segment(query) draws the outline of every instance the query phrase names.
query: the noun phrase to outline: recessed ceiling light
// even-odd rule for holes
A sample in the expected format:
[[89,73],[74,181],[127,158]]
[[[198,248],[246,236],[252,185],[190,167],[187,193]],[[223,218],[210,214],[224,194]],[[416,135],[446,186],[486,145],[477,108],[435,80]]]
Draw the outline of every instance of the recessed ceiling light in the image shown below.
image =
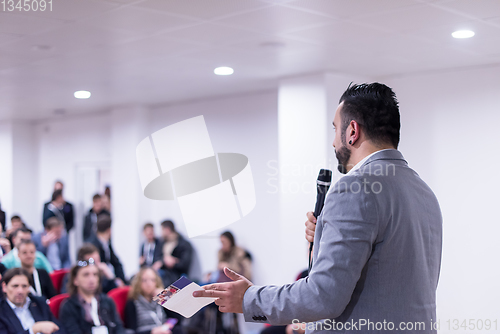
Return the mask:
[[215,69],[214,72],[217,75],[230,75],[234,73],[234,70],[232,68],[228,67],[219,67]]
[[455,38],[469,38],[474,36],[476,34],[472,31],[468,30],[460,30],[452,33],[452,36]]
[[74,97],[80,99],[88,99],[91,95],[92,94],[88,91],[77,91],[74,93]]

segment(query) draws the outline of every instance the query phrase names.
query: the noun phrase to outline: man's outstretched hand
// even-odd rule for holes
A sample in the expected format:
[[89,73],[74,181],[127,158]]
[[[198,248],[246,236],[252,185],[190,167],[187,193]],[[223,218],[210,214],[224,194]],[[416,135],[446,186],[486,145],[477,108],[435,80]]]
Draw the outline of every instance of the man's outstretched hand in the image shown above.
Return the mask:
[[210,284],[203,286],[203,290],[193,292],[193,297],[204,297],[219,298],[215,300],[215,304],[219,306],[219,311],[229,313],[243,313],[243,298],[246,291],[249,287],[253,285],[248,279],[225,267],[224,270],[225,275],[233,281],[231,282]]

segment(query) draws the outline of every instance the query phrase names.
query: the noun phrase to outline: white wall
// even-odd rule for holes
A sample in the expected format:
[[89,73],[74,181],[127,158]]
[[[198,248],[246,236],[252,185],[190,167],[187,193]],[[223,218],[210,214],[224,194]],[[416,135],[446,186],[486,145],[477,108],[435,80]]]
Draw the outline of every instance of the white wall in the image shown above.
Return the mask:
[[[261,93],[230,97],[156,108],[151,111],[151,133],[164,127],[195,116],[203,114],[215,153],[216,152],[232,152],[244,154],[248,157],[255,183],[257,204],[252,212],[239,221],[207,236],[197,237],[190,240],[197,249],[197,262],[199,266],[194,273],[213,271],[217,264],[217,252],[220,247],[219,234],[226,229],[232,231],[238,244],[248,249],[253,256],[254,264],[253,280],[257,283],[272,283],[277,281],[279,273],[275,270],[276,264],[280,262],[276,250],[278,239],[278,196],[267,183],[270,171],[268,162],[278,160],[277,113],[277,92]],[[157,223],[167,218],[172,218],[179,230],[186,235],[179,207],[175,201],[151,201],[151,209],[147,219]]]
[[443,252],[440,279],[438,289],[438,313],[442,333],[467,333],[462,330],[454,331],[448,328],[447,320],[490,319],[499,321],[500,276],[499,253],[500,217],[497,212],[499,199],[500,179],[496,170],[500,163],[499,149],[500,135],[498,128],[500,121],[500,68],[495,67],[389,79],[385,81],[395,89],[399,98],[402,121],[402,139],[400,148],[409,163],[434,190],[441,205],[444,220],[443,233]]

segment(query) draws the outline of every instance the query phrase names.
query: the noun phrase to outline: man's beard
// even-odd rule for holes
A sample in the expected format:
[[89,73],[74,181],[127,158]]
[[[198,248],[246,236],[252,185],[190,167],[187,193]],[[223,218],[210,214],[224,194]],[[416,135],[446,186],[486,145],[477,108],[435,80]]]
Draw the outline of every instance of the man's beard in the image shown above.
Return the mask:
[[351,151],[346,145],[345,147],[344,142],[341,147],[337,150],[335,152],[336,156],[338,160],[338,171],[343,174],[347,174],[347,166],[351,155]]

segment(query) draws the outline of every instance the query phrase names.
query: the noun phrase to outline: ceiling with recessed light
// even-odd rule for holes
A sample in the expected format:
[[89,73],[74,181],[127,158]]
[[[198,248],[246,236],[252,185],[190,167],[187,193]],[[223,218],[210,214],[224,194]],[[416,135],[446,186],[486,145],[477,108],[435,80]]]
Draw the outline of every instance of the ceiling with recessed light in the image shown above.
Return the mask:
[[[210,97],[266,90],[276,88],[281,78],[325,71],[359,75],[380,80],[391,76],[467,67],[500,65],[500,0],[202,0],[52,0],[52,11],[3,11],[0,5],[0,120],[15,119],[34,120],[81,113],[106,111],[115,106],[127,104],[158,105]],[[452,32],[463,29],[474,30],[475,36],[468,39],[451,38]],[[222,66],[234,68],[234,75],[216,76],[213,69]],[[92,97],[85,100],[74,99],[73,93],[79,90],[91,91]]]

